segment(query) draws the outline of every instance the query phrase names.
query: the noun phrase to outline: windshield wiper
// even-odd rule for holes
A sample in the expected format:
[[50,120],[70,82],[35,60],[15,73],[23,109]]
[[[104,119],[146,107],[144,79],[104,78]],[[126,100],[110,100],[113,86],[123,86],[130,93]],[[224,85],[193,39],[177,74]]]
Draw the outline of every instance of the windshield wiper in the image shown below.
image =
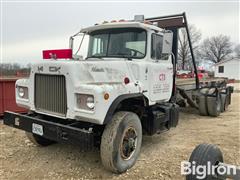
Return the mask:
[[131,61],[132,59],[132,57],[130,56],[123,56],[125,59],[126,57],[126,59]]
[[[117,56],[116,57],[120,57],[120,58],[123,57],[123,58],[127,58],[128,60],[132,60],[132,56],[130,56],[126,54],[121,54],[121,53],[116,54]],[[119,56],[118,56],[119,55]]]
[[94,58],[103,59],[103,57],[101,56],[89,56],[84,59],[86,60],[90,58]]

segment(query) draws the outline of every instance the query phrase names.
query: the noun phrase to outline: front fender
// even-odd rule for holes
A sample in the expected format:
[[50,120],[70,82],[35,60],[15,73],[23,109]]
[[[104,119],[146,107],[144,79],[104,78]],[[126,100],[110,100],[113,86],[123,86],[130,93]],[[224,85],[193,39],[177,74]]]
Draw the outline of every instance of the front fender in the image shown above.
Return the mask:
[[135,93],[133,94],[124,94],[119,96],[114,100],[109,108],[105,117],[104,120],[103,124],[106,124],[111,121],[112,118],[119,104],[123,101],[127,99],[136,98],[142,98],[144,101],[144,95],[141,93]]
[[[108,122],[111,118],[119,103],[123,100],[128,98],[144,96],[140,93],[139,93],[138,89],[134,84],[130,84],[126,85],[122,83],[101,84],[97,84],[93,83],[95,84],[82,84],[75,88],[74,93],[93,95],[95,100],[95,107],[94,112],[90,113],[78,111],[77,113],[75,112],[78,116],[95,119],[95,123],[99,124],[103,124]],[[104,99],[104,96],[107,92],[109,95],[109,99]]]

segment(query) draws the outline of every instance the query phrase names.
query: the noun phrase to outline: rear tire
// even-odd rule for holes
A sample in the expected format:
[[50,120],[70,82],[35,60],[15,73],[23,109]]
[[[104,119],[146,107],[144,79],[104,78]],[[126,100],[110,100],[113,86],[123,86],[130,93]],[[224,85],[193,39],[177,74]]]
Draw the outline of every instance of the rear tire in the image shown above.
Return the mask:
[[56,143],[55,141],[50,140],[38,135],[32,133],[26,132],[25,132],[28,139],[34,144],[38,146],[46,146]]
[[197,100],[199,100],[198,104],[199,108],[199,114],[203,116],[207,116],[209,115],[207,107],[207,101],[206,103],[207,95],[209,90],[207,87],[206,89],[202,89],[200,92],[199,99]]
[[225,100],[224,110],[227,111],[228,109],[229,104],[230,106],[231,98],[231,94],[227,94]]
[[221,112],[223,112],[227,109],[226,105],[228,104],[226,104],[227,98],[227,94],[220,93],[222,94],[220,94],[221,96]]
[[215,117],[219,116],[221,112],[222,108],[221,96],[220,93],[216,93],[218,94],[215,96],[208,96],[207,99],[207,106],[209,115]]
[[105,168],[115,173],[122,173],[126,171],[132,167],[136,162],[139,155],[142,141],[142,128],[141,123],[137,115],[131,112],[122,111],[116,113],[113,117],[111,121],[107,124],[105,128],[102,136],[100,150],[102,163]]
[[[196,167],[200,165],[207,167],[209,161],[211,164],[212,165],[216,165],[220,162],[223,162],[223,156],[221,151],[216,145],[208,144],[200,144],[195,148],[190,157],[189,161],[192,165],[194,161],[196,163],[195,166]],[[193,175],[194,174],[190,174],[186,176],[186,180],[199,180],[199,178],[197,178],[197,174]],[[208,175],[204,178],[202,179],[207,180],[215,180],[219,179],[215,176],[213,175]]]

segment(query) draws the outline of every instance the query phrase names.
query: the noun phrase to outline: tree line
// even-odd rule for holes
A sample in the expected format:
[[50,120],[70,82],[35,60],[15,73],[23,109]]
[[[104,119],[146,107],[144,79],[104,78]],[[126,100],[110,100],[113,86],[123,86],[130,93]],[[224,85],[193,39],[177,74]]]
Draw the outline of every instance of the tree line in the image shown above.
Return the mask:
[[23,65],[25,66],[18,64],[20,63],[2,63],[0,67],[0,76],[25,76],[29,75],[30,71],[31,64]]
[[[195,27],[197,26],[191,25],[189,27],[190,36],[194,53],[197,63],[199,63],[202,61],[206,63],[206,62],[215,63],[213,64],[226,60],[236,58],[240,58],[240,44],[234,45],[231,41],[230,37],[225,35],[220,34],[220,35],[209,37],[205,39],[202,40],[202,34],[200,30]],[[178,69],[187,70],[191,70],[192,65],[191,62],[191,57],[190,50],[188,42],[186,30],[185,29],[181,29],[179,34],[178,53]]]

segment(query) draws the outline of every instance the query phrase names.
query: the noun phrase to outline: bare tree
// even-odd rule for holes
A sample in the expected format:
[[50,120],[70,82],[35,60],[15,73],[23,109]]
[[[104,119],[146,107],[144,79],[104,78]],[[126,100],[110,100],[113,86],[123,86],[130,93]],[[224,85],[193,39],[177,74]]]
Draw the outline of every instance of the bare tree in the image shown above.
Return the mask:
[[240,44],[239,44],[235,46],[234,51],[235,57],[240,58]]
[[[178,53],[179,63],[180,63],[179,65],[182,70],[186,69],[186,66],[188,66],[190,62],[191,57],[189,45],[186,30],[184,29],[182,29],[179,38]],[[198,54],[197,50],[199,45],[199,43],[201,39],[201,34],[200,30],[197,29],[194,25],[190,25],[189,28],[190,35],[191,39],[192,46],[193,48],[194,54]]]
[[209,60],[215,63],[217,63],[226,59],[227,59],[232,52],[232,44],[229,37],[225,35],[217,35],[219,36],[214,36],[210,38],[208,38],[204,40],[201,48],[202,52],[201,53],[203,58],[207,60]]

